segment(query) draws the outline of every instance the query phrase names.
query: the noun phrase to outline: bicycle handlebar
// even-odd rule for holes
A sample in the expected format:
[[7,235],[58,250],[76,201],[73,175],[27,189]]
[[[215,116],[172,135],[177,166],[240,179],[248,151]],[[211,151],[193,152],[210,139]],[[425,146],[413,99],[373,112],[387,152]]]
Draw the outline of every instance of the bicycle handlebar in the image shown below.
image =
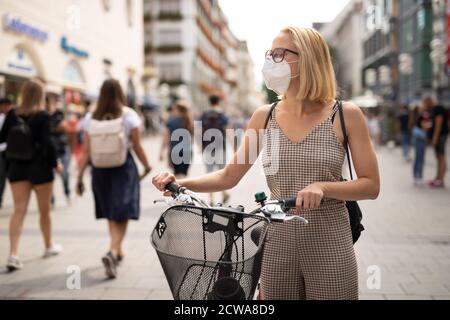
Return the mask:
[[281,200],[284,204],[284,207],[287,209],[295,208],[296,206],[296,198],[294,197],[292,198],[283,199]]
[[[174,182],[170,182],[165,186],[165,190],[172,192],[174,196],[182,192],[183,187]],[[294,208],[296,208],[296,199],[297,198],[293,197],[291,198],[279,199],[278,201],[281,203],[286,210]],[[322,198],[321,204],[323,203],[323,199]]]
[[[257,201],[260,205],[260,207],[252,211],[250,214],[262,213],[263,214],[271,219],[271,221],[279,221],[300,220],[304,222],[304,223],[308,223],[308,221],[302,217],[294,215],[288,215],[287,212],[288,210],[296,207],[296,198],[295,197],[291,198],[288,198],[276,200],[261,201]],[[208,208],[212,207],[208,204],[200,197],[186,188],[177,184],[177,183],[172,182],[165,185],[165,190],[171,192],[174,199],[178,199],[186,203],[193,204],[194,201],[198,203],[203,207]],[[182,198],[184,194],[186,197]]]
[[181,186],[173,182],[168,183],[165,187],[165,190],[169,191],[175,194],[178,193],[181,187]]

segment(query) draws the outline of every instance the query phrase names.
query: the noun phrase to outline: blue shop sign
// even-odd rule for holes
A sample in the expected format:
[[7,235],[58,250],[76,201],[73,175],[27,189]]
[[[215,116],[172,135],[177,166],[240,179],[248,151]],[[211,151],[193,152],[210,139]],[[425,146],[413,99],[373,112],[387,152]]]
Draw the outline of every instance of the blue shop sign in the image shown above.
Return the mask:
[[32,38],[43,42],[47,41],[49,36],[48,32],[41,30],[22,21],[20,17],[14,17],[8,13],[3,15],[3,25],[4,29],[10,30],[19,33],[24,34]]
[[82,58],[87,58],[89,57],[89,53],[83,50],[77,48],[71,45],[70,46],[66,37],[62,37],[61,40],[61,47],[65,52],[70,53]]

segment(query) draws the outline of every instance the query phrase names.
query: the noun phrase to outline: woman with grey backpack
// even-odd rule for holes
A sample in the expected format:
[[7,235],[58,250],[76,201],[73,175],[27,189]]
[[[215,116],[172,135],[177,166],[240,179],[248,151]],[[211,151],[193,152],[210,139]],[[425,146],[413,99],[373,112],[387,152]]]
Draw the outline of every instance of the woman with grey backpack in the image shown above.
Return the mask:
[[[138,220],[140,209],[140,180],[152,170],[142,146],[140,134],[141,120],[137,113],[132,109],[125,107],[125,98],[121,86],[117,80],[109,79],[103,83],[95,111],[86,115],[84,127],[85,135],[84,150],[81,162],[78,180],[77,193],[81,196],[84,190],[83,179],[84,172],[89,162],[92,166],[92,189],[94,194],[96,219],[108,219],[109,231],[111,240],[109,252],[102,259],[106,274],[109,278],[117,278],[117,266],[123,258],[122,242],[123,242],[129,220]],[[131,152],[132,148],[145,170],[139,178],[138,170]]]

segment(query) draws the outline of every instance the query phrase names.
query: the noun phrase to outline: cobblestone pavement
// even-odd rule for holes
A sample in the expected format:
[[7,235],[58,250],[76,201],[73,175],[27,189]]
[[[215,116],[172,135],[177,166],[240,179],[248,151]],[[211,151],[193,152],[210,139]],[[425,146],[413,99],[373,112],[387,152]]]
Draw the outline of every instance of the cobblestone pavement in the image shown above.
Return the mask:
[[[160,195],[151,186],[151,180],[148,176],[142,183],[142,204],[141,219],[137,222],[131,222],[125,244],[125,260],[119,269],[119,277],[115,280],[106,280],[100,258],[108,250],[107,222],[95,220],[93,212],[93,197],[88,191],[83,198],[74,197],[70,207],[65,203],[60,181],[56,181],[56,207],[54,211],[54,239],[65,247],[61,256],[45,259],[41,258],[43,251],[43,244],[38,225],[38,215],[34,198],[27,216],[20,245],[20,253],[25,265],[23,270],[9,274],[3,266],[7,256],[9,246],[7,228],[12,210],[11,197],[8,189],[5,195],[5,206],[0,212],[0,290],[0,298],[45,299],[171,299],[170,291],[156,255],[149,241],[150,233],[165,206],[152,204]],[[450,291],[450,190],[417,189],[412,185],[410,164],[403,162],[398,149],[390,150],[383,148],[378,150],[382,179],[382,192],[378,200],[361,202],[366,230],[355,246],[359,265],[361,299],[450,299]],[[258,191],[268,191],[260,167],[255,166],[232,192],[230,201],[232,205],[242,204],[247,208],[253,208],[253,194]],[[146,147],[156,171],[164,170],[164,165],[157,162],[158,140],[152,138],[145,141]],[[69,290],[66,285],[73,265],[81,269],[81,290]],[[431,177],[434,172],[434,157],[430,149],[427,157],[426,176]],[[194,164],[191,170],[192,175],[204,173],[202,164]],[[446,182],[450,187],[449,176]]]

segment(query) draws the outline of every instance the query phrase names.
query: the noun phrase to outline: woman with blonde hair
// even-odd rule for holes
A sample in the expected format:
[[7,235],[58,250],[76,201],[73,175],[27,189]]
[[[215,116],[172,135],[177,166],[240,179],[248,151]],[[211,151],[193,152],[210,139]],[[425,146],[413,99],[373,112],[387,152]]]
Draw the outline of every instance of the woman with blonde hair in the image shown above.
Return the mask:
[[162,137],[160,153],[160,161],[162,161],[167,150],[168,161],[170,166],[173,170],[174,175],[180,178],[187,176],[192,157],[192,136],[194,132],[194,125],[192,113],[190,108],[186,102],[179,100],[172,106],[170,116],[167,121]]
[[[295,221],[270,225],[263,258],[261,277],[261,298],[266,299],[358,299],[358,273],[347,209],[345,200],[377,199],[380,184],[377,161],[363,113],[358,107],[348,102],[343,102],[343,109],[349,146],[358,178],[351,181],[342,181],[342,170],[346,152],[343,146],[344,138],[340,124],[339,104],[335,102],[336,92],[336,83],[328,47],[322,36],[315,30],[308,28],[289,27],[282,30],[273,41],[271,49],[267,51],[263,74],[267,86],[283,97],[277,104],[262,106],[255,111],[249,123],[243,144],[224,169],[204,176],[176,181],[175,177],[168,173],[161,173],[153,178],[154,186],[163,191],[167,183],[174,181],[196,192],[215,192],[234,187],[251,167],[255,160],[248,157],[253,144],[251,131],[266,132],[256,141],[258,154],[263,149],[262,159],[267,182],[273,199],[296,197],[297,213],[301,213],[310,223],[305,225]],[[245,163],[238,163],[238,159],[246,159]]]
[[14,212],[11,218],[9,231],[10,241],[10,254],[7,261],[7,270],[13,271],[24,267],[18,255],[18,247],[23,224],[32,191],[36,194],[40,216],[40,225],[45,247],[44,258],[59,254],[63,248],[59,245],[52,242],[51,199],[53,189],[54,169],[62,173],[63,167],[57,160],[57,156],[51,139],[49,114],[45,110],[45,95],[43,83],[38,80],[29,80],[23,85],[21,93],[21,102],[17,110],[9,113],[0,135],[0,142],[7,142],[6,156],[8,163],[8,171],[7,175],[10,183],[14,204]]

